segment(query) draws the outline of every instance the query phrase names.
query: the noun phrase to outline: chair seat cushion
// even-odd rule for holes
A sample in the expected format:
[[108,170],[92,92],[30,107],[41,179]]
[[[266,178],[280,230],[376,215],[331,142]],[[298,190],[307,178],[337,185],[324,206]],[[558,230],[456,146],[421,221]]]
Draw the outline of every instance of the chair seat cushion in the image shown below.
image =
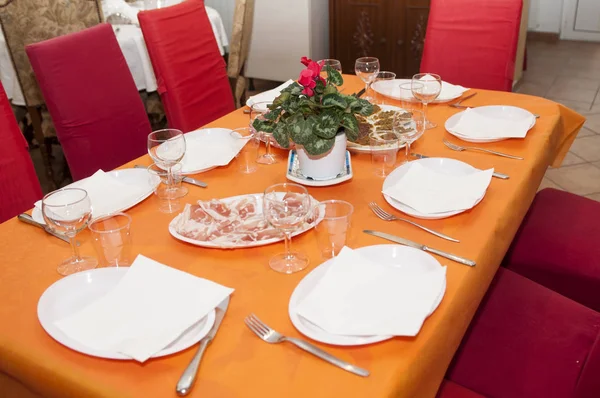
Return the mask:
[[[477,312],[446,375],[448,379],[480,394],[502,398],[561,397],[600,397],[597,368],[600,352],[597,341],[600,329],[600,314],[511,271],[500,268]],[[587,366],[591,366],[592,371],[588,371]]]
[[470,390],[452,381],[444,379],[436,396],[436,398],[485,398],[484,396]]
[[595,310],[600,312],[600,203],[569,193],[553,189],[544,189],[538,193],[515,238],[504,260],[504,266],[530,279]]

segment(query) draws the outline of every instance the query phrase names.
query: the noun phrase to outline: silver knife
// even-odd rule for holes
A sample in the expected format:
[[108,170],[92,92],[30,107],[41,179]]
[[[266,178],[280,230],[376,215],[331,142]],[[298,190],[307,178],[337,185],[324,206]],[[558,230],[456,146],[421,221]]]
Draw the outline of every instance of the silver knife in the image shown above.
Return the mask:
[[227,310],[229,302],[229,297],[228,297],[218,305],[215,310],[215,320],[211,329],[205,337],[200,342],[197,352],[177,383],[176,390],[177,395],[182,396],[188,395],[194,384],[202,357],[208,345],[214,338],[219,328]]
[[[509,179],[509,176],[505,174],[496,172],[493,173],[493,177],[495,177],[501,179]],[[428,156],[416,153],[411,153],[411,156],[413,156],[419,159],[425,159],[430,157]]]
[[[185,176],[186,177],[183,177],[182,181],[190,184],[205,188],[208,186],[205,182],[198,180],[197,179]],[[148,166],[140,165],[134,165],[134,168],[140,168],[147,169]]]
[[411,241],[403,238],[382,232],[375,231],[371,230],[363,230],[363,232],[368,234],[386,239],[403,245],[415,248],[438,255],[445,258],[452,260],[471,267],[473,267],[477,264],[473,261],[445,252]]
[[[64,235],[57,233],[53,231],[46,225],[38,222],[33,219],[30,215],[26,213],[22,213],[17,216],[18,220],[28,224],[33,225],[42,229],[47,233],[68,243],[70,243],[69,238]],[[77,243],[79,246],[78,242]]]

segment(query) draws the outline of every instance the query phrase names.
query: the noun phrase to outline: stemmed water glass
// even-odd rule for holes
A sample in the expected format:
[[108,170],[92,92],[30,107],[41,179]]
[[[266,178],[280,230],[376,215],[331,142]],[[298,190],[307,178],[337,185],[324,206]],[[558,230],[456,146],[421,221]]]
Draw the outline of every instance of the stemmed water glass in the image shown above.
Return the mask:
[[308,259],[303,253],[291,251],[291,233],[300,225],[305,221],[311,205],[311,200],[306,188],[300,185],[291,183],[281,183],[270,186],[265,190],[263,198],[263,212],[266,220],[275,227],[282,230],[285,236],[285,253],[279,254],[270,259],[269,264],[272,269],[278,272],[289,274],[302,270],[308,265]]
[[80,256],[75,240],[77,233],[86,227],[91,218],[92,212],[92,207],[90,198],[85,190],[78,188],[64,188],[47,194],[42,201],[42,211],[43,217],[47,225],[56,232],[66,235],[69,239],[72,248],[73,256],[63,261],[57,268],[58,273],[66,276],[81,271],[95,268],[98,264],[97,260],[92,257],[84,257]]
[[341,74],[342,72],[342,68],[341,63],[339,60],[335,59],[324,59],[317,62],[322,63],[322,69],[320,73],[320,75],[323,79],[327,80],[328,78],[328,73],[326,69],[327,66],[337,71]]
[[257,158],[255,162],[262,164],[272,164],[276,163],[278,159],[277,159],[276,155],[271,152],[271,146],[273,138],[271,133],[266,132],[262,131],[256,131],[253,125],[254,121],[258,118],[264,118],[266,113],[270,112],[269,106],[273,103],[271,102],[257,102],[251,106],[250,121],[250,128],[255,132],[257,136],[260,140],[265,142],[266,152],[262,155]]
[[174,184],[173,167],[183,159],[186,151],[186,142],[185,137],[182,131],[175,129],[163,129],[149,133],[148,140],[148,152],[153,161],[160,167],[167,170],[168,199],[175,199],[180,198],[186,195],[188,191],[187,187]]
[[375,93],[374,96],[376,104],[381,104],[381,105],[385,103],[385,99],[383,95],[379,92],[377,92],[378,89],[381,90],[381,87],[377,87],[379,86],[378,82],[383,81],[388,81],[396,79],[396,73],[388,71],[381,71],[376,75],[374,85],[375,83],[374,89]]
[[442,87],[442,81],[439,75],[428,73],[421,73],[419,74],[415,74],[412,79],[411,84],[412,93],[414,97],[423,103],[423,111],[425,115],[425,128],[429,129],[437,127],[437,125],[427,119],[427,105],[436,99],[440,95]]
[[398,112],[394,115],[393,124],[393,131],[399,138],[402,143],[405,143],[405,160],[401,163],[403,164],[408,162],[411,149],[411,144],[423,135],[426,121],[425,119],[424,112],[417,110],[412,110],[409,114],[409,112],[404,113]]
[[380,70],[380,63],[378,59],[374,57],[361,57],[356,60],[355,65],[355,72],[358,77],[365,83],[365,100],[371,101],[372,99],[369,95],[369,90],[370,86],[376,78]]

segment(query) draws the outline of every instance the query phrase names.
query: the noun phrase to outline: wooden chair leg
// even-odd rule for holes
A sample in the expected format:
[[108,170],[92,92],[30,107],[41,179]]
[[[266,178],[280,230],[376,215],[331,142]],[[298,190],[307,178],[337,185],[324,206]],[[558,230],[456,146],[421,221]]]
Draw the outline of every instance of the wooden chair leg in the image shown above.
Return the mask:
[[47,149],[47,145],[43,145],[48,142],[44,137],[42,127],[41,113],[38,107],[28,107],[27,108],[30,115],[34,131],[34,135],[39,144],[39,147],[41,154],[48,182],[47,188],[51,191],[57,189],[57,184],[54,177],[54,174],[49,155]]

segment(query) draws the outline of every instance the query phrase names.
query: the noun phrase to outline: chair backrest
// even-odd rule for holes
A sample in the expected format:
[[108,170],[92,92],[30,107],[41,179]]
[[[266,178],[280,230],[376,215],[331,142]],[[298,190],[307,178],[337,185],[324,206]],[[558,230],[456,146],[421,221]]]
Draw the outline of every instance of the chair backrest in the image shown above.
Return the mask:
[[27,149],[27,144],[19,128],[3,86],[0,83],[0,194],[0,223],[5,221],[32,207],[34,203],[42,197],[42,191]]
[[227,70],[229,78],[232,80],[232,87],[234,94],[236,108],[241,106],[241,100],[245,93],[247,88],[247,82],[243,74],[246,62],[249,52],[253,21],[255,0],[236,0],[232,32],[232,36],[229,48],[229,52]]
[[81,30],[95,25],[102,22],[103,16],[99,0],[0,0],[0,20],[6,41],[27,106],[38,106],[44,103],[43,98],[36,81],[35,76],[25,51],[27,45]]
[[420,72],[437,73],[446,81],[472,88],[512,91],[516,54],[522,9],[522,0],[431,0],[431,5]]
[[85,178],[99,169],[111,170],[147,152],[147,137],[151,129],[143,104],[111,26],[105,23],[85,30],[27,46],[26,50],[45,99],[74,180]]
[[234,110],[234,102],[228,79],[225,62],[220,53],[204,4],[203,0],[188,0],[179,4],[164,8],[139,12],[138,17],[157,81],[158,88],[165,110],[169,126],[187,132],[198,128]]

